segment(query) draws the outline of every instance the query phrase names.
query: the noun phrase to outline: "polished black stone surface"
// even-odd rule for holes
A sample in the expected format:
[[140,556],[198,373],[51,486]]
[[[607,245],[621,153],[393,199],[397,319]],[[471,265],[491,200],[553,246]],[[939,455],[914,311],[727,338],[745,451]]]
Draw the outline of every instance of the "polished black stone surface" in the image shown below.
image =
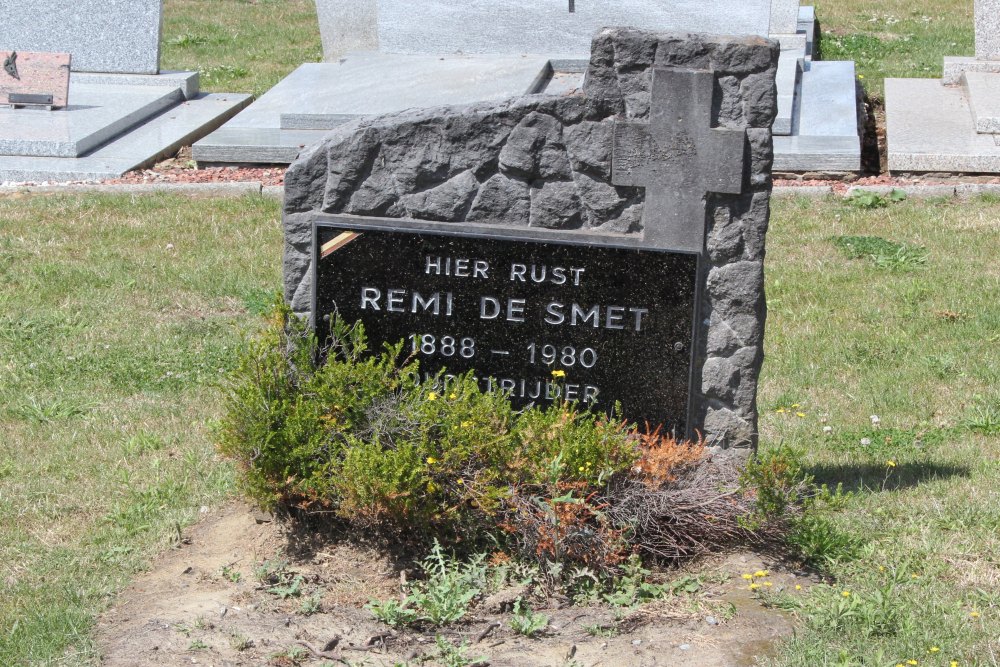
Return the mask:
[[345,223],[315,223],[314,306],[320,337],[327,336],[329,316],[336,312],[348,322],[363,320],[371,349],[406,339],[405,353],[416,350],[423,376],[445,368],[451,374],[475,369],[483,389],[509,391],[514,405],[545,404],[558,394],[605,412],[620,401],[625,418],[686,434],[690,384],[697,267],[696,255],[585,244],[556,243],[423,232],[364,229]]

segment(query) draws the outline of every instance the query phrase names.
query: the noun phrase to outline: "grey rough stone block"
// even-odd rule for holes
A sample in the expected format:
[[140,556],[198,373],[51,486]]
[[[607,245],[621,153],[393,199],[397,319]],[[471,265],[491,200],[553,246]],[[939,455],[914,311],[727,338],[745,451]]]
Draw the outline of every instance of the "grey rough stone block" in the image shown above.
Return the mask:
[[[301,217],[315,213],[345,213],[522,227],[609,232],[642,239],[646,189],[611,183],[615,124],[649,117],[653,64],[715,69],[716,86],[710,126],[746,131],[741,194],[709,193],[704,212],[706,229],[700,309],[705,322],[695,341],[692,425],[723,447],[753,446],[756,441],[756,391],[761,362],[766,305],[763,281],[764,240],[768,224],[773,146],[770,128],[777,112],[774,78],[779,57],[778,43],[753,37],[742,39],[613,28],[595,34],[584,90],[561,96],[534,95],[501,102],[408,111],[350,122],[333,130],[321,145],[304,153],[288,170],[285,182],[286,257],[285,272],[286,295],[297,311],[308,311],[308,258],[303,255]],[[709,162],[708,171],[727,166]]]

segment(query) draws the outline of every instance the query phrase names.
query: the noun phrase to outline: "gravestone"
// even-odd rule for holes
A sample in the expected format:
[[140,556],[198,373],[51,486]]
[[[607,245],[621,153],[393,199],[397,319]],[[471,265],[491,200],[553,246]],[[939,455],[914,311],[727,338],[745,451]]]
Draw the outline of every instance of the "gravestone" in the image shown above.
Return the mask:
[[297,160],[286,174],[284,279],[286,299],[325,336],[331,316],[364,322],[371,349],[400,341],[420,359],[425,381],[444,367],[449,375],[473,369],[483,390],[506,392],[517,406],[564,398],[607,412],[619,401],[625,417],[689,436],[702,433],[717,447],[750,448],[756,443],[756,385],[762,359],[764,238],[768,222],[778,44],[762,39],[605,29],[595,36],[584,89],[569,95],[530,95],[502,102],[414,110],[345,123]]
[[974,5],[975,29],[975,57],[945,57],[942,80],[938,82],[930,79],[886,79],[886,117],[889,170],[897,172],[953,172],[1000,173],[1000,0],[976,0]]
[[691,0],[453,0],[317,0],[317,11],[326,62],[301,66],[239,116],[193,147],[193,158],[205,164],[291,162],[303,147],[322,141],[325,130],[358,115],[375,115],[420,106],[488,101],[524,94],[567,92],[583,86],[583,72],[594,31],[607,26],[637,26],[645,29],[769,36],[782,44],[777,76],[778,112],[774,122],[775,169],[787,171],[856,171],[860,169],[859,104],[853,61],[812,62],[816,20],[811,7],[800,7],[799,0],[723,0],[708,3]]
[[74,71],[111,73],[154,74],[159,73],[159,64],[162,0],[74,0],[70,2],[54,2],[50,0],[0,0],[0,49],[63,52],[71,53]]
[[6,51],[0,50],[0,60],[4,64],[0,74],[0,105],[59,108],[67,106],[71,58],[70,54]]
[[[0,105],[10,92],[33,108],[0,108],[0,182],[56,182],[115,178],[132,169],[145,166],[210,132],[249,104],[249,95],[199,94],[198,72],[159,72],[159,53],[162,0],[79,0],[72,2],[53,0],[0,0],[0,52],[7,67],[0,71]],[[65,67],[44,65],[40,52],[62,51]],[[20,79],[10,75],[15,68]]]

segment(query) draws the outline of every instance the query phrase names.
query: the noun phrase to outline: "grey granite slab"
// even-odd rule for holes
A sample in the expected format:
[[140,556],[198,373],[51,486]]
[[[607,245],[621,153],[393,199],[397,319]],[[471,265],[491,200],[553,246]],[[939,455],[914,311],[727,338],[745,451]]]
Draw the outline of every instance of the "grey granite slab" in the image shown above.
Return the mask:
[[497,100],[526,93],[543,81],[548,58],[540,56],[450,56],[400,55],[372,52],[350,53],[338,63],[306,63],[299,67],[230,122],[227,127],[281,128],[281,114],[315,114],[374,115],[399,111],[407,108]]
[[994,135],[976,133],[966,91],[961,87],[947,87],[932,79],[887,79],[885,83],[888,156],[889,170],[899,172],[945,172],[1000,173],[1000,148]]
[[859,131],[858,106],[855,67],[853,61],[809,61],[804,63],[801,81],[801,92],[795,133],[804,136],[826,137],[831,136],[852,137],[858,141]]
[[774,136],[774,170],[791,172],[814,171],[855,172],[860,171],[860,143],[857,137],[821,136]]
[[575,12],[569,12],[567,0],[422,0],[417,11],[412,0],[379,0],[378,5],[378,49],[393,53],[537,53],[589,57],[591,40],[595,32],[604,26],[632,26],[655,30],[668,30],[740,35],[768,35],[771,21],[771,0],[715,0],[709,3],[699,0],[575,0]]
[[162,0],[74,0],[70,2],[47,0],[0,0],[0,41],[5,49],[32,51],[47,51],[68,52],[72,54],[72,70],[77,71],[153,74],[159,71]]
[[815,43],[816,25],[815,8],[812,6],[800,6],[796,33],[806,35],[806,58],[811,59],[814,53]]
[[180,89],[164,87],[104,86],[70,82],[70,104],[65,108],[54,110],[0,108],[0,155],[75,157],[82,155],[131,127],[174,105],[183,99]]
[[85,157],[76,158],[0,156],[0,182],[62,182],[78,180],[98,180],[117,177],[130,170],[147,166],[159,158],[170,154],[223,122],[249,103],[251,96],[239,94],[203,94],[180,104],[110,142]]
[[192,147],[192,158],[198,162],[207,164],[224,163],[237,164],[252,163],[275,164],[291,164],[303,149],[319,142],[328,132],[327,130],[287,130],[271,127],[231,127],[227,124],[203,139],[194,143]]
[[71,80],[79,84],[106,85],[153,86],[179,88],[186,99],[191,99],[198,95],[200,88],[199,73],[195,71],[162,71],[157,74],[128,74],[77,72],[71,73]]
[[[804,40],[782,39],[776,82],[778,97],[778,112],[772,130],[775,135],[787,135],[792,133],[792,127],[795,99],[801,69],[800,62],[804,53]],[[787,37],[804,37],[792,35]]]
[[976,59],[1000,61],[1000,0],[975,0],[974,9],[976,53]]
[[962,76],[973,119],[974,127],[978,133],[1000,134],[1000,74],[993,74],[978,72],[967,72]]
[[316,6],[325,62],[334,62],[341,56],[354,51],[378,51],[378,0],[317,0]]
[[945,56],[944,63],[942,81],[943,85],[960,85],[962,76],[965,72],[979,72],[1000,74],[1000,61],[981,60],[969,57],[951,57]]

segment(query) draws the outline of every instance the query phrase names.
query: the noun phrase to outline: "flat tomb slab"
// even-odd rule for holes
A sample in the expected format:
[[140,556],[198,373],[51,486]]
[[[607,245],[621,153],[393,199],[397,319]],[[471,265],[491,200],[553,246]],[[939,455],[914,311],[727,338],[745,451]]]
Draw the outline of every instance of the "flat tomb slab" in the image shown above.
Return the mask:
[[281,115],[324,115],[337,114],[346,116],[377,115],[412,108],[499,100],[527,93],[542,81],[549,59],[541,56],[408,56],[371,52],[346,54],[341,63],[307,63],[300,66],[229,123],[227,127],[281,128]]
[[65,107],[67,103],[70,74],[71,55],[67,53],[53,53],[0,51],[0,61],[3,65],[0,75],[0,104],[36,104],[57,107]]
[[75,158],[11,156],[0,156],[0,182],[60,182],[84,180],[100,180],[117,177],[130,170],[146,166],[186,145],[222,123],[248,104],[251,96],[240,94],[203,94],[181,103],[117,137],[84,157]]
[[932,79],[887,79],[885,83],[888,156],[889,170],[899,172],[940,172],[1000,173],[1000,144],[995,135],[976,132],[968,97],[962,87],[941,86],[940,81]]
[[36,109],[0,109],[0,155],[63,157],[77,157],[91,150],[131,127],[172,106],[183,99],[182,92],[178,88],[157,87],[78,85],[70,82],[70,105],[65,108],[51,111]]
[[2,48],[29,51],[67,52],[73,55],[72,67],[75,71],[153,74],[158,73],[161,24],[162,0],[74,0],[70,2],[54,2],[50,0],[0,0],[0,24],[2,28]]
[[[328,334],[332,312],[348,323],[363,321],[370,349],[381,350],[384,343],[404,342],[401,358],[414,353],[420,362],[420,381],[432,381],[439,369],[453,375],[475,370],[481,390],[507,392],[515,407],[546,406],[560,396],[609,413],[620,400],[625,419],[664,425],[664,430],[687,434],[698,255],[620,246],[593,237],[554,243],[505,234],[494,227],[488,232],[469,229],[449,231],[418,224],[407,230],[406,222],[326,216],[314,224],[314,311],[321,340]],[[628,267],[629,281],[621,281],[622,267]]]

